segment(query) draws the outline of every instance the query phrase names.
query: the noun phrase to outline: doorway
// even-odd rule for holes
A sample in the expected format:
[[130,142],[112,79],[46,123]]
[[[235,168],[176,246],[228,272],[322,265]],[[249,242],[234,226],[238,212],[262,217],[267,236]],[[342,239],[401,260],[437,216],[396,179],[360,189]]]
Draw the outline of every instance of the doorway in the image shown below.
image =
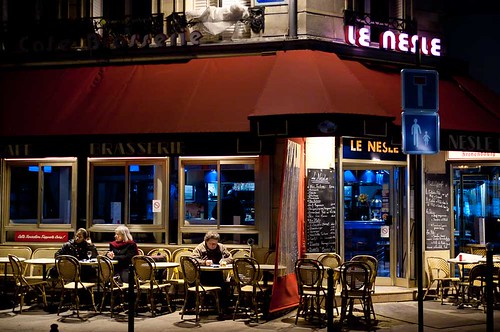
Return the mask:
[[343,256],[345,261],[349,260],[356,255],[370,255],[376,257],[378,261],[377,284],[392,285],[396,284],[395,278],[406,278],[406,271],[408,255],[408,235],[409,231],[402,208],[406,195],[406,175],[404,166],[372,164],[344,164],[342,183],[343,189],[343,224]]

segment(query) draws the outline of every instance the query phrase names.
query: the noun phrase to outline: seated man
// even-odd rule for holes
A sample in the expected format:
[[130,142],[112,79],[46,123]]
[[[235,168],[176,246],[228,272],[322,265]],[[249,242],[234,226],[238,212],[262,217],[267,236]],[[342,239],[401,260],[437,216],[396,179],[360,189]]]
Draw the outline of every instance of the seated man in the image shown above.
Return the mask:
[[[55,253],[55,257],[62,255],[69,255],[73,256],[79,260],[85,260],[89,258],[87,254],[88,250],[92,252],[91,258],[95,258],[98,254],[95,246],[92,242],[88,232],[85,228],[81,228],[77,230],[74,238],[63,244],[61,248]],[[95,281],[97,277],[96,269],[93,266],[81,266],[81,281]],[[51,277],[55,277],[53,275],[58,273],[53,269],[50,272]]]
[[[213,264],[220,264],[223,262],[230,265],[233,261],[232,255],[223,244],[219,243],[220,235],[213,231],[208,231],[204,237],[204,241],[195,248],[193,252],[193,257],[196,258],[200,265],[205,265],[209,266]],[[216,286],[220,286],[222,289],[220,300],[221,308],[226,309],[228,305],[229,293],[229,288],[227,284],[224,280],[224,276],[222,271],[209,271],[211,272],[201,271],[200,276],[200,280],[203,285]]]

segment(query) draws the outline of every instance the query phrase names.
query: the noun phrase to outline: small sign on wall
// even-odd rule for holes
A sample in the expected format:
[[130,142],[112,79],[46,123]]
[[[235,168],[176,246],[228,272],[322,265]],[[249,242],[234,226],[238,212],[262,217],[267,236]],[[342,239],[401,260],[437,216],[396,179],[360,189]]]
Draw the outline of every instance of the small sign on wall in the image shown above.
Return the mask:
[[153,210],[154,213],[158,213],[161,212],[161,200],[152,200],[152,204]]
[[16,231],[15,234],[15,242],[64,242],[68,241],[68,232],[55,232],[33,231]]
[[390,230],[390,226],[383,225],[385,226],[381,226],[381,230],[380,237],[383,238],[389,238]]

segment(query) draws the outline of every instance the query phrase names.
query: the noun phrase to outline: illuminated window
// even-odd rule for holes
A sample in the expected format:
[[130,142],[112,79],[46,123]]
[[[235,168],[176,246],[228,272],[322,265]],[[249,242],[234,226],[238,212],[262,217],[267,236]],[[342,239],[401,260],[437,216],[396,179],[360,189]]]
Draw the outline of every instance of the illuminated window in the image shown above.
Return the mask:
[[70,227],[76,217],[75,201],[76,173],[76,159],[47,160],[6,160],[7,174],[8,197],[7,204],[8,222],[10,226],[21,225],[66,225]]
[[228,158],[223,159],[185,158],[180,158],[180,197],[182,197],[179,215],[184,217],[180,218],[181,243],[192,243],[201,242],[205,231],[211,229],[217,229],[223,242],[240,244],[245,243],[250,237],[256,240],[255,204],[256,188],[256,166],[257,158]]

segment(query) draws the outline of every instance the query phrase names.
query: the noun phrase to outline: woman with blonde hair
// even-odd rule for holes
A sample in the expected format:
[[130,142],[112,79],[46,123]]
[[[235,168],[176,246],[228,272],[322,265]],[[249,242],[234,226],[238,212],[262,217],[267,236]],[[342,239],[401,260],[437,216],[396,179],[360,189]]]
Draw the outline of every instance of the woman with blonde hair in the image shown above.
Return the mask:
[[115,266],[115,273],[119,275],[122,281],[128,282],[128,268],[131,263],[132,257],[138,254],[138,249],[137,245],[134,241],[129,229],[123,225],[119,225],[115,230],[115,241],[110,242],[109,246],[109,250],[107,256],[111,259],[119,261]]

